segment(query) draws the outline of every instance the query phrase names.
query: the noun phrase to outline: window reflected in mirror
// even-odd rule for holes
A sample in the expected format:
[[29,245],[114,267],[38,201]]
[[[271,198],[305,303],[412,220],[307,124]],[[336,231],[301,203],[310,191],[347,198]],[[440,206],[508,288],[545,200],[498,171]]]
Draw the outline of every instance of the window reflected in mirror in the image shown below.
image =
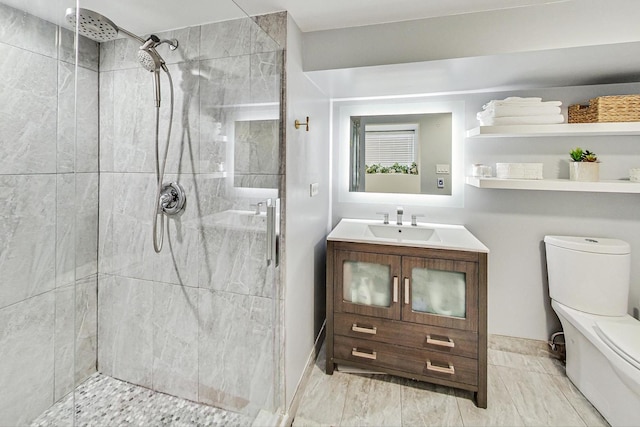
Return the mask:
[[351,154],[350,191],[381,193],[425,194],[451,195],[451,181],[450,176],[452,148],[452,113],[447,113],[363,116],[351,116],[351,135],[350,148]]

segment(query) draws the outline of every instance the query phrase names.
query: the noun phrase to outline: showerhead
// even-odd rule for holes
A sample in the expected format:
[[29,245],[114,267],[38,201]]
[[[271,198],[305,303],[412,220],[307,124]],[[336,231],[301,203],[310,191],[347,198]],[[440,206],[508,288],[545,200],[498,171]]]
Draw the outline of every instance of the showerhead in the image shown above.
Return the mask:
[[166,71],[166,67],[165,62],[156,49],[160,45],[165,43],[168,44],[171,50],[175,50],[178,46],[178,42],[176,39],[166,40],[162,40],[152,33],[139,49],[137,54],[137,58],[142,67],[148,71],[155,72],[161,68]]
[[164,62],[158,53],[153,48],[141,49],[137,53],[137,58],[140,64],[144,69],[148,71],[153,72],[159,71],[162,66]]
[[139,49],[137,53],[137,58],[141,66],[146,70],[154,73],[155,93],[155,104],[159,109],[161,100],[160,89],[160,68],[167,72],[168,72],[165,62],[155,49],[155,46],[160,45],[160,40],[153,34]]
[[66,11],[66,21],[75,28],[77,22],[78,33],[82,35],[98,42],[104,42],[113,40],[117,37],[119,29],[116,24],[107,18],[100,14],[91,10],[83,9],[68,8]]
[[122,28],[119,28],[114,22],[102,15],[92,10],[80,8],[67,8],[65,16],[68,23],[76,29],[79,34],[98,42],[105,42],[113,40],[117,38],[120,32],[140,42],[142,45],[137,53],[137,58],[141,66],[146,70],[154,73],[155,93],[155,101],[156,107],[160,107],[160,70],[168,71],[164,61],[155,48],[164,43],[168,44],[171,50],[177,49],[178,45],[178,41],[174,39],[168,40],[162,40],[155,35],[152,35],[146,40]]
[[95,41],[100,42],[115,40],[120,32],[142,43],[146,43],[144,39],[124,29],[117,26],[114,22],[102,15],[92,10],[81,8],[67,8],[65,16],[68,23],[75,28],[77,23],[78,33]]

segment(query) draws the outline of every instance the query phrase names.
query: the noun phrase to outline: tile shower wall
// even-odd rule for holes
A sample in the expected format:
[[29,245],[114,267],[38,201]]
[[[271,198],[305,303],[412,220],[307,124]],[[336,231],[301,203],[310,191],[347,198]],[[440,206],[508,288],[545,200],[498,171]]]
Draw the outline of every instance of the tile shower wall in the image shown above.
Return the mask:
[[[0,204],[4,210],[0,231],[0,377],[0,425],[19,425],[27,423],[74,388],[74,382],[81,381],[96,370],[97,297],[98,107],[97,102],[98,74],[98,44],[85,39],[80,44],[83,61],[78,69],[78,137],[76,142],[74,110],[75,106],[74,37],[72,32],[0,3],[0,172]],[[74,375],[74,338],[77,351]]]
[[[155,117],[152,76],[137,64],[138,43],[122,38],[100,45],[100,137],[99,342],[99,372],[170,394],[254,416],[262,408],[274,410],[276,369],[274,353],[278,351],[277,310],[279,294],[276,288],[278,270],[266,266],[266,215],[254,215],[256,203],[278,196],[283,176],[280,163],[264,161],[279,158],[281,50],[251,19],[241,19],[161,33],[160,38],[177,38],[181,46],[174,52],[162,45],[158,49],[168,65],[175,91],[173,126],[164,181],[178,181],[188,193],[185,213],[169,220],[162,253],[155,254],[152,243],[152,224],[155,194]],[[160,132],[161,154],[164,150],[171,107],[168,78],[162,73],[162,99]]]

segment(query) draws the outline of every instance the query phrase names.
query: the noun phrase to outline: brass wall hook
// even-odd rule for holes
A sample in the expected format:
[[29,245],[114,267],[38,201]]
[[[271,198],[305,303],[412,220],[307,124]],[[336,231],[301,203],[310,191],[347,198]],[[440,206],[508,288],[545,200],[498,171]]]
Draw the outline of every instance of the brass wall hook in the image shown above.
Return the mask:
[[294,123],[296,129],[299,129],[301,125],[302,126],[306,126],[306,131],[309,131],[309,118],[307,115],[306,120],[306,122],[300,122],[300,121],[296,119]]

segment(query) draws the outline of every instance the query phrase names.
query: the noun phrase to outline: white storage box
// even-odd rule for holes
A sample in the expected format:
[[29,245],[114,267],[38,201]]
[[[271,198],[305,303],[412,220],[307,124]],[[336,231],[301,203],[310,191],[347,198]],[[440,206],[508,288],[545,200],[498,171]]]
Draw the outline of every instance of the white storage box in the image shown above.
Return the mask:
[[543,179],[543,163],[496,163],[496,177],[504,179]]

